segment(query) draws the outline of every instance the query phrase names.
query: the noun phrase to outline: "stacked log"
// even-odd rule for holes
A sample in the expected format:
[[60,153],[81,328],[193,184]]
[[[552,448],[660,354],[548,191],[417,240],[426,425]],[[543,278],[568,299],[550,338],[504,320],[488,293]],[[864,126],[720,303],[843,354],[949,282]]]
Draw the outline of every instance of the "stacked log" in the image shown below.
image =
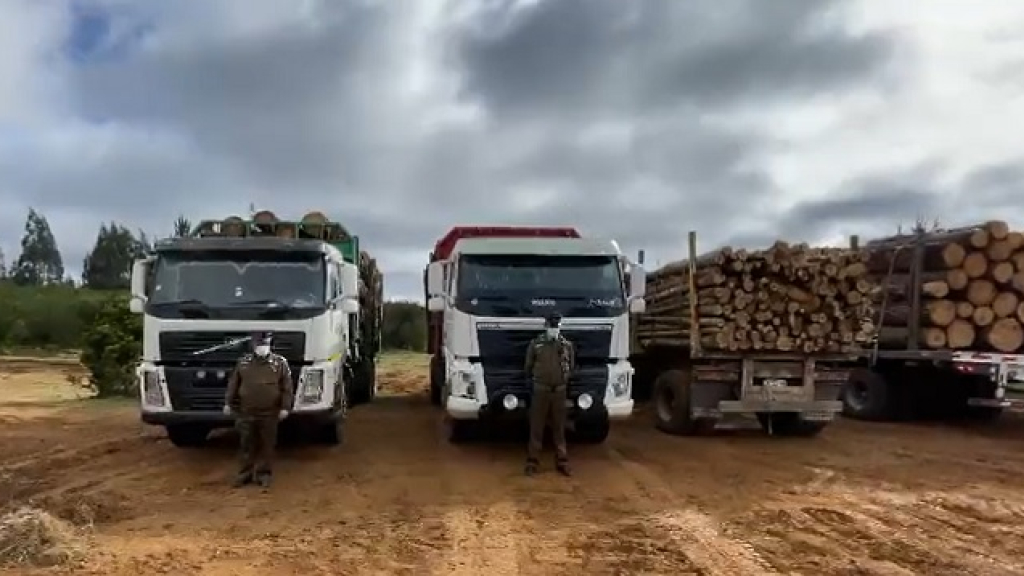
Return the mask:
[[690,264],[686,261],[670,264],[648,275],[646,292],[647,312],[637,321],[637,340],[644,346],[690,346],[695,340],[703,352],[852,353],[874,337],[874,293],[878,288],[870,281],[861,252],[836,248],[815,248],[778,242],[767,250],[749,251],[727,247],[696,259],[691,291]]
[[[1007,353],[1020,351],[1024,341],[1024,233],[1012,232],[1005,221],[991,221],[986,223],[963,228],[894,236],[869,242],[865,247],[869,273],[882,287],[881,315],[878,342],[880,348],[908,348],[912,323],[919,322],[919,344],[922,348],[991,351]],[[922,271],[919,286],[912,285],[911,270],[916,241],[922,243]],[[912,301],[915,291],[920,291],[921,313],[919,318],[912,318]]]
[[360,292],[359,297],[361,312],[360,324],[361,336],[361,345],[368,353],[373,354],[380,350],[381,345],[380,338],[383,313],[383,276],[379,269],[376,259],[370,256],[369,252],[361,251],[359,257]]

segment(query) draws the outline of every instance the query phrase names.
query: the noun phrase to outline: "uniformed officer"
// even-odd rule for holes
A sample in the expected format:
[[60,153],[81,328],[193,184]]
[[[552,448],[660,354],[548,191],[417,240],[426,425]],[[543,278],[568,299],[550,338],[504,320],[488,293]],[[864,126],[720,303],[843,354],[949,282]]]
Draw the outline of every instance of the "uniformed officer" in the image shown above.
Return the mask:
[[233,485],[239,487],[254,481],[265,488],[270,486],[272,472],[272,460],[276,442],[278,423],[287,417],[293,401],[293,382],[287,360],[271,351],[271,333],[254,333],[252,337],[253,350],[240,358],[230,378],[225,401],[224,414],[235,416],[240,439],[240,468]]
[[561,318],[557,313],[546,318],[546,331],[532,340],[526,349],[525,372],[533,381],[532,399],[530,407],[530,436],[525,474],[532,475],[537,472],[545,427],[550,424],[556,452],[556,468],[562,475],[571,475],[568,459],[565,429],[567,413],[567,390],[570,376],[575,367],[575,350],[572,344],[561,335],[559,330]]

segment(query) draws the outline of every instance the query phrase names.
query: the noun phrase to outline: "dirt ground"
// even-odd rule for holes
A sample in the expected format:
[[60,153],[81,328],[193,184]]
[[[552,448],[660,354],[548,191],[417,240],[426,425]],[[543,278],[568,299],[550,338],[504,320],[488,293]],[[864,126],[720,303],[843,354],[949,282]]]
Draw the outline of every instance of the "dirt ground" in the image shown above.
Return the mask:
[[813,440],[767,438],[758,433],[727,433],[711,438],[673,438],[654,431],[644,408],[632,421],[618,425],[605,445],[571,447],[576,475],[567,480],[548,469],[536,478],[521,477],[522,445],[497,442],[456,448],[444,440],[439,413],[427,403],[423,357],[388,357],[379,373],[384,393],[374,404],[353,409],[343,447],[282,447],[273,490],[229,489],[235,443],[228,436],[199,451],[172,448],[161,430],[142,426],[131,403],[76,400],[80,368],[65,360],[0,359],[0,502],[8,507],[29,502],[75,524],[89,549],[81,562],[49,569],[8,568],[6,573],[151,574],[223,575],[234,574],[672,574],[736,575],[749,574],[1024,574],[1024,423],[1010,418],[985,428],[838,422]]

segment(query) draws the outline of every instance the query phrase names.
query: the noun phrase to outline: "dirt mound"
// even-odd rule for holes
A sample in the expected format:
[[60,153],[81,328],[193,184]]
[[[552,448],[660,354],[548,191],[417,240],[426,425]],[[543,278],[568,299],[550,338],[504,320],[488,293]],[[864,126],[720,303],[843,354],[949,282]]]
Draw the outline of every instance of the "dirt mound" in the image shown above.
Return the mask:
[[67,493],[37,497],[30,500],[30,505],[36,509],[44,510],[53,515],[76,526],[92,526],[126,519],[130,516],[124,495],[107,491],[71,494]]
[[78,530],[66,521],[57,518],[45,511],[29,507],[23,507],[0,517],[0,565],[45,567],[63,564],[76,560],[83,556],[85,549],[85,542]]

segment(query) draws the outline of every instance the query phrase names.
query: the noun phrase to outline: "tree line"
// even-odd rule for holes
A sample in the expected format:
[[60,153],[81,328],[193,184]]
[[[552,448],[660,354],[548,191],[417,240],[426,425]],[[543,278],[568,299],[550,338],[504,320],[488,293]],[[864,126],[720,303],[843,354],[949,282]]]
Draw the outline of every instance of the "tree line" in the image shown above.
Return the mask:
[[[63,259],[47,220],[40,212],[30,208],[26,221],[18,257],[8,262],[0,252],[0,350],[25,349],[85,349],[89,327],[96,328],[101,316],[111,322],[129,287],[131,262],[152,248],[151,238],[141,230],[136,232],[117,222],[104,223],[99,228],[94,245],[83,260],[81,279],[73,279],[66,274]],[[425,309],[416,302],[393,301],[385,303],[382,339],[385,348],[418,351],[426,349]],[[193,231],[192,223],[181,215],[173,224],[173,236],[187,236]],[[125,315],[128,304],[123,303]]]

